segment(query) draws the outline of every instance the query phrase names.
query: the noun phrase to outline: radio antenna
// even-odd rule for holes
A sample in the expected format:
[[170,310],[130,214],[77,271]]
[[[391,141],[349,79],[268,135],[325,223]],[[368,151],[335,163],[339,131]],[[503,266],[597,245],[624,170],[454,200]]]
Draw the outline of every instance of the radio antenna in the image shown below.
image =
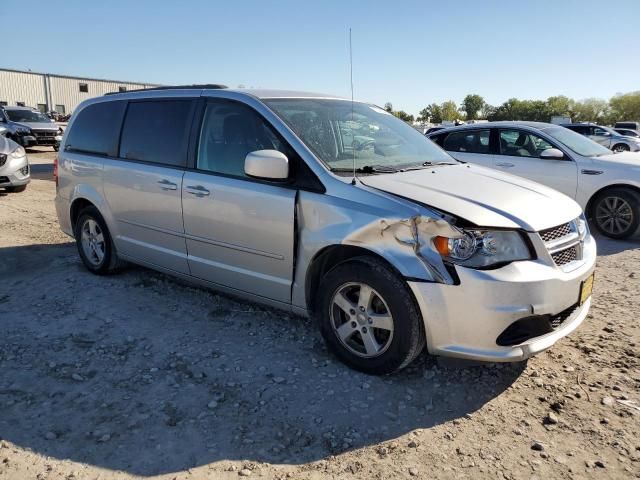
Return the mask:
[[353,167],[353,174],[352,185],[356,185],[356,165],[355,142],[355,136],[353,133],[354,111],[354,97],[353,74],[353,69],[352,46],[352,30],[350,26],[349,31],[349,49],[350,71],[350,77],[351,99],[351,118],[352,126],[351,124],[352,134],[352,145]]

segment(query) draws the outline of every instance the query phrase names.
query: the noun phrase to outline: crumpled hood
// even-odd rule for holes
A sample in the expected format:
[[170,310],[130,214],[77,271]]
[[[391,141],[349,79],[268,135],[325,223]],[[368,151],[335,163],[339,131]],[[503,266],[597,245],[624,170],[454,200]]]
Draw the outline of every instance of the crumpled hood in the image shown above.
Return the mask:
[[362,183],[368,186],[403,197],[467,220],[481,227],[520,228],[530,231],[538,231],[565,223],[579,216],[583,212],[577,203],[562,193],[526,179],[476,165],[459,164],[450,166],[439,166],[412,171],[359,177]]
[[30,129],[41,130],[45,130],[58,131],[60,127],[54,123],[44,122],[11,122],[15,125],[22,126],[26,127]]

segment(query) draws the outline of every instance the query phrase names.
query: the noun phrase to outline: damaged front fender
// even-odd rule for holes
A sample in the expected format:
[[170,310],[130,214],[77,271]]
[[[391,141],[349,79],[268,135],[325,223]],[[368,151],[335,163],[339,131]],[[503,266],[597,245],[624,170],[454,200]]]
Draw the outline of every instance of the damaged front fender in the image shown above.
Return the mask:
[[309,269],[318,254],[328,248],[342,245],[360,247],[380,256],[387,261],[406,278],[413,280],[449,284],[455,283],[438,252],[434,248],[432,238],[439,235],[454,238],[461,236],[461,232],[436,213],[414,205],[409,206],[400,201],[381,210],[380,206],[357,203],[358,208],[354,210],[354,201],[341,198],[301,192],[297,204],[297,232],[298,244],[292,298],[294,306],[306,307],[305,286]]
[[344,244],[364,246],[380,254],[385,258],[389,255],[401,262],[415,262],[415,258],[419,259],[429,276],[428,280],[440,283],[452,284],[454,281],[445,266],[440,255],[433,247],[432,239],[436,236],[444,236],[450,238],[458,238],[463,234],[443,218],[418,215],[406,219],[388,218],[382,218],[348,235],[344,240]]

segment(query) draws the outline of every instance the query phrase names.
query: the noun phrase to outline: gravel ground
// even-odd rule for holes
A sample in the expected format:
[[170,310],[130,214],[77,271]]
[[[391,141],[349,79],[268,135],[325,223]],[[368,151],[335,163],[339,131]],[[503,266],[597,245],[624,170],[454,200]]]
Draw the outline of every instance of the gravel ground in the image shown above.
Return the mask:
[[593,310],[581,329],[525,364],[464,366],[450,362],[438,362],[425,355],[402,373],[388,377],[371,377],[349,370],[328,354],[314,325],[304,319],[197,288],[143,268],[131,267],[113,277],[96,277],[82,268],[73,243],[58,230],[53,204],[55,189],[50,177],[52,153],[31,153],[36,178],[24,193],[0,196],[0,479],[126,479],[148,477],[167,479],[226,479],[242,477],[313,479],[462,478],[519,479],[640,478],[640,297],[640,242],[600,241]]

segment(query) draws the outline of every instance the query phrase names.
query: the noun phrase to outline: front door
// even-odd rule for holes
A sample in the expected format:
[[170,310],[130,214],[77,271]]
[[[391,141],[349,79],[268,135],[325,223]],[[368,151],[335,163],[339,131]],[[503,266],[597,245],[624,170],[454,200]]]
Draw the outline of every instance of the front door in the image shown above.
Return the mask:
[[538,135],[527,131],[515,129],[500,129],[498,137],[499,143],[495,157],[495,168],[500,170],[532,180],[562,192],[572,198],[576,197],[577,177],[577,164],[569,158],[558,160],[540,158],[540,154],[545,150],[556,147]]
[[193,276],[242,291],[279,301],[289,303],[293,273],[295,189],[276,183],[265,182],[247,177],[244,172],[244,161],[247,154],[255,150],[274,149],[286,152],[283,142],[268,123],[250,107],[238,102],[211,98],[206,106],[200,131],[196,160],[196,170],[185,172],[182,188],[182,198],[189,267]]

